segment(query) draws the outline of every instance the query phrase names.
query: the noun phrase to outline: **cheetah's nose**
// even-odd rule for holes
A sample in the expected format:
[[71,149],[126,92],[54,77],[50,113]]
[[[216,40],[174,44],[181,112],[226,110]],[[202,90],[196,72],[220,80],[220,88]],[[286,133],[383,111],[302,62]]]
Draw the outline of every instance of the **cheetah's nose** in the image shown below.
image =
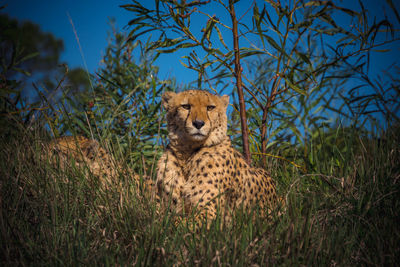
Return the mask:
[[198,129],[202,128],[204,126],[205,122],[201,120],[196,120],[192,122],[193,126]]

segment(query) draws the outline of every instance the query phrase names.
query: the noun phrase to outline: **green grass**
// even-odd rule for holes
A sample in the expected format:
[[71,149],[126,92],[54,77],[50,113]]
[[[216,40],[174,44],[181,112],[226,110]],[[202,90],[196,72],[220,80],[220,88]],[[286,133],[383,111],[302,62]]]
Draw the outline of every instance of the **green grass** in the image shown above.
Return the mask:
[[273,214],[267,218],[255,218],[252,214],[237,212],[232,223],[222,227],[218,221],[213,222],[209,230],[203,229],[193,232],[184,225],[174,226],[175,215],[168,211],[156,212],[154,203],[137,192],[133,182],[127,177],[121,177],[121,184],[107,191],[102,190],[95,178],[78,169],[73,169],[63,172],[51,166],[43,155],[42,141],[43,135],[17,130],[11,135],[3,135],[1,139],[0,171],[1,209],[0,226],[1,266],[17,265],[133,265],[208,265],[260,266],[281,265],[285,266],[302,265],[310,266],[341,265],[397,265],[400,246],[399,214],[400,208],[400,143],[398,130],[389,131],[380,140],[360,136],[355,132],[349,132],[341,146],[321,138],[318,142],[321,146],[313,146],[313,169],[304,174],[291,165],[276,159],[269,159],[270,171],[277,182],[279,191],[287,200],[286,209],[282,215]]

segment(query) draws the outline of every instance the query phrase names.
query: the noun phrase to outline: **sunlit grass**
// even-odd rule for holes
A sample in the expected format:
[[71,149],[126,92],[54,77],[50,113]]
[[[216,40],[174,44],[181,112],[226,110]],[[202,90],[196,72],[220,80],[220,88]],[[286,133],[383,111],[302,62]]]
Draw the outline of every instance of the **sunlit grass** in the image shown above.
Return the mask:
[[314,151],[316,156],[313,172],[303,173],[291,165],[271,159],[270,170],[277,181],[280,194],[286,198],[286,206],[281,215],[274,213],[265,219],[238,211],[232,222],[223,225],[217,220],[212,223],[208,231],[205,227],[194,231],[184,223],[177,225],[178,216],[170,212],[156,209],[155,203],[139,192],[130,177],[121,177],[121,182],[106,190],[100,186],[96,178],[86,174],[85,170],[73,168],[65,171],[55,168],[46,159],[42,145],[46,138],[35,133],[18,132],[1,140],[0,176],[1,180],[1,260],[4,265],[16,264],[31,265],[132,265],[240,265],[249,266],[254,263],[260,266],[273,265],[395,265],[399,254],[399,230],[398,226],[400,205],[399,180],[399,132],[389,132],[381,139],[365,138],[353,131],[346,150],[327,144],[324,150]]

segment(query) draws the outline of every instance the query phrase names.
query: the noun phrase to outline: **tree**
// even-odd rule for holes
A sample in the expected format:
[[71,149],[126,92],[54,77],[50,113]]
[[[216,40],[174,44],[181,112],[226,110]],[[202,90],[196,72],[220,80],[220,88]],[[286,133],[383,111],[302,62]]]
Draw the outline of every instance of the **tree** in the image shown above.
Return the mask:
[[[128,23],[132,28],[129,36],[132,41],[150,34],[152,39],[151,49],[156,49],[157,53],[171,53],[183,49],[188,52],[184,58],[187,62],[182,62],[185,66],[198,72],[198,88],[204,81],[214,90],[218,86],[225,88],[230,85],[232,77],[236,82],[236,93],[240,115],[243,150],[246,160],[250,162],[250,153],[247,135],[251,135],[256,144],[261,143],[260,153],[265,164],[267,153],[267,143],[277,136],[278,132],[269,133],[268,128],[273,122],[275,110],[279,108],[284,111],[288,109],[297,110],[299,101],[303,116],[299,126],[291,119],[281,117],[290,131],[300,140],[307,142],[301,135],[305,125],[310,124],[314,127],[318,127],[318,119],[309,116],[317,109],[335,110],[332,99],[336,95],[329,89],[331,85],[340,86],[341,81],[352,76],[355,70],[363,70],[373,49],[398,40],[392,25],[387,19],[375,20],[372,25],[368,25],[367,12],[360,1],[360,10],[354,10],[338,5],[333,1],[266,1],[261,4],[254,0],[249,6],[247,1],[194,1],[156,0],[151,7],[135,1],[122,7],[134,13],[134,18]],[[258,75],[255,70],[244,68],[241,60],[250,64],[261,58],[263,63],[258,66],[264,70],[263,75]],[[253,117],[253,131],[247,127],[249,111]],[[192,22],[201,19],[204,23],[202,27]],[[236,11],[239,4],[243,11],[239,16]],[[295,121],[296,111],[292,116]]]
[[[15,80],[19,80],[19,87],[23,92],[25,97],[32,94],[33,88],[29,85],[33,82],[49,92],[55,89],[58,82],[53,80],[60,79],[65,74],[63,69],[59,65],[66,63],[60,62],[60,56],[64,48],[64,44],[62,40],[56,38],[53,34],[43,32],[37,24],[28,21],[22,22],[11,18],[4,14],[0,14],[0,53],[2,68],[2,79]],[[75,87],[75,90],[87,90],[90,84],[86,72],[81,68],[77,68],[69,71],[66,75],[70,85]]]
[[[17,124],[23,128],[29,128],[41,115],[46,114],[46,119],[53,117],[52,121],[57,121],[58,114],[54,112],[54,104],[59,100],[61,88],[71,96],[75,95],[79,91],[88,91],[90,87],[88,76],[84,70],[80,68],[76,68],[69,71],[66,64],[62,64],[65,68],[60,67],[60,55],[64,48],[63,41],[54,37],[51,33],[43,33],[39,26],[31,22],[22,22],[10,18],[6,15],[2,14],[0,17],[0,58],[1,62],[0,77],[0,124],[2,129],[7,130],[7,134],[11,134],[16,128],[8,126]],[[44,121],[39,120],[41,124]]]
[[[4,14],[0,14],[0,28],[1,54],[3,61],[10,63],[21,63],[19,69],[31,74],[34,71],[48,71],[54,68],[59,62],[60,53],[63,51],[64,47],[63,41],[55,38],[52,34],[42,32],[38,25],[28,21],[24,22],[19,22],[18,20],[10,18]],[[16,74],[17,69],[11,69],[9,75],[12,76]]]

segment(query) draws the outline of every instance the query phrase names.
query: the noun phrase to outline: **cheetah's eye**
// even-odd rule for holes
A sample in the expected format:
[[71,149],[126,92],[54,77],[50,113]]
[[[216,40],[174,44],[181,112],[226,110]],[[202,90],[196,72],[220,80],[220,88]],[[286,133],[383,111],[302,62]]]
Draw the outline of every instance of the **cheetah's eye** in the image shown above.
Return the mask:
[[190,110],[190,107],[192,107],[188,104],[185,104],[181,105],[182,108],[186,110]]
[[208,105],[210,106],[207,106],[207,111],[211,111],[211,110],[215,109],[216,106],[212,105]]

